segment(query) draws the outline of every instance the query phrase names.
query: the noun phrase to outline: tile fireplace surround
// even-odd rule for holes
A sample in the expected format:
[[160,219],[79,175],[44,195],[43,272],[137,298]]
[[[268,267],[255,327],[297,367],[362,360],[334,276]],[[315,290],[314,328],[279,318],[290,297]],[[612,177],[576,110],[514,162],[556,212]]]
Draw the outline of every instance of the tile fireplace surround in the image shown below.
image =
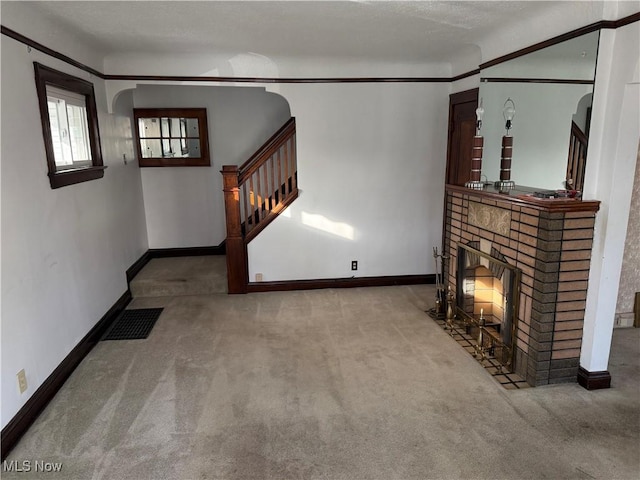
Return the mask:
[[492,247],[503,255],[507,263],[521,270],[521,280],[517,314],[518,320],[514,371],[533,386],[577,381],[595,216],[600,202],[569,199],[540,199],[529,196],[533,190],[517,187],[506,195],[490,188],[480,191],[447,184],[444,244],[444,253],[450,257],[444,261],[444,280],[456,292],[456,280],[458,245],[478,241],[489,254]]

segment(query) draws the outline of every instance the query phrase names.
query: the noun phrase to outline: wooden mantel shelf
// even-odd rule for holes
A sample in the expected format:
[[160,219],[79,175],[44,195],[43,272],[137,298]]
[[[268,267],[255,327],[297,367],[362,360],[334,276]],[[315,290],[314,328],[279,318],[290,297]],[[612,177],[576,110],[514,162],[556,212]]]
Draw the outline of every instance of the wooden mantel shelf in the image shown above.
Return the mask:
[[534,197],[533,192],[542,190],[529,187],[517,186],[508,192],[501,192],[495,189],[492,185],[488,185],[482,190],[476,190],[467,188],[462,186],[447,184],[445,189],[449,192],[455,192],[462,193],[466,195],[478,197],[479,201],[483,198],[488,198],[492,200],[506,202],[540,210],[552,212],[598,212],[601,201],[595,200],[584,200],[569,198],[559,198],[547,199]]

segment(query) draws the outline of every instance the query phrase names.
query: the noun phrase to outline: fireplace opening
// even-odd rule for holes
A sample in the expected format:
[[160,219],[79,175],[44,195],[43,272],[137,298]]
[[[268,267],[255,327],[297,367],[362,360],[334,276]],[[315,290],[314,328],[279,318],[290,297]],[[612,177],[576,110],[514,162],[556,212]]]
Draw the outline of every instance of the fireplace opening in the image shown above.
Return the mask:
[[511,373],[515,367],[514,361],[517,335],[517,318],[520,281],[520,270],[506,262],[504,257],[495,247],[477,242],[467,244],[458,244],[456,293],[457,315],[464,323],[467,332],[475,341],[475,354],[482,358],[493,357]]

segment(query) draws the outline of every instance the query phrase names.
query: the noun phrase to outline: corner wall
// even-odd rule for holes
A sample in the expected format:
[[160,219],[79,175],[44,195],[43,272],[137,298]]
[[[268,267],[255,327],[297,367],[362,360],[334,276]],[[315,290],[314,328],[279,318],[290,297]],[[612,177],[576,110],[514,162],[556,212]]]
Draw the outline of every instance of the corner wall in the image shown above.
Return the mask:
[[[148,249],[139,169],[135,165],[131,129],[132,96],[121,97],[114,115],[107,114],[104,81],[34,50],[29,53],[27,47],[3,35],[1,45],[2,119],[1,211],[2,217],[1,354],[2,428],[6,425],[58,365],[127,289],[125,270]],[[52,190],[49,184],[41,123],[34,78],[34,61],[94,82],[104,163],[107,167],[104,178]],[[22,395],[18,390],[16,374],[25,368],[28,388]],[[130,160],[126,166],[122,160],[123,153]]]

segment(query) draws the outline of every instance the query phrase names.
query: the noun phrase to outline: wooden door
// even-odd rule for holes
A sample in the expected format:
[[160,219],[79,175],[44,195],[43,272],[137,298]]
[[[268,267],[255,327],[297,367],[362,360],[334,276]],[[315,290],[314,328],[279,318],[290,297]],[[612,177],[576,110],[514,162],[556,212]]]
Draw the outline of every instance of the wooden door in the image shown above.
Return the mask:
[[476,117],[475,113],[478,103],[478,96],[479,88],[450,95],[449,120],[448,145],[446,177],[446,184],[463,185],[470,180],[472,143],[475,135]]

